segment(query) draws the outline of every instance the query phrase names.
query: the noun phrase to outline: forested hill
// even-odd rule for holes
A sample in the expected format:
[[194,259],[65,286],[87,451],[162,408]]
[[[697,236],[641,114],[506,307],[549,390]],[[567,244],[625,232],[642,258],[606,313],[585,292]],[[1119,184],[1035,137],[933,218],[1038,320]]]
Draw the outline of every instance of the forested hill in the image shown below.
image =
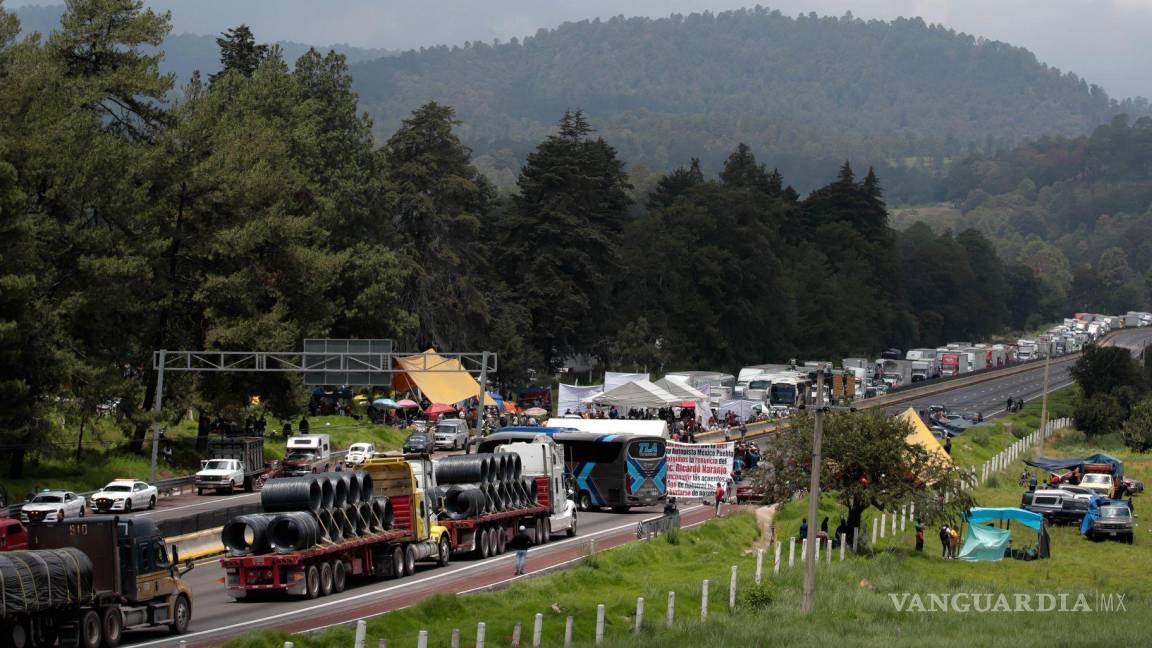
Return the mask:
[[[1023,138],[1045,134],[1081,135],[1120,111],[1143,115],[1148,103],[1112,102],[1103,90],[1042,63],[1028,50],[928,25],[918,18],[888,22],[810,15],[794,18],[760,8],[723,13],[571,23],[505,44],[473,43],[458,47],[434,47],[352,66],[355,87],[381,138],[394,131],[410,111],[430,98],[454,106],[464,124],[463,137],[480,154],[479,164],[507,186],[528,148],[548,133],[563,110],[582,107],[624,158],[656,170],[674,168],[696,154],[707,169],[717,170],[724,157],[743,140],[804,190],[826,182],[828,170],[850,153],[854,162],[917,168],[928,173],[952,156],[1006,146]],[[892,169],[885,171],[891,199],[913,199],[922,180]]]

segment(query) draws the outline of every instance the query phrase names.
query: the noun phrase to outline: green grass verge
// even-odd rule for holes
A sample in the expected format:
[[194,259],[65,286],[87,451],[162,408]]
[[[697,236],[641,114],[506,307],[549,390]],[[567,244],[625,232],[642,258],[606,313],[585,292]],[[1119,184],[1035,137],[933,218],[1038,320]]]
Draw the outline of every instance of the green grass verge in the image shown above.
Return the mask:
[[[26,465],[24,477],[16,480],[6,479],[4,484],[14,499],[21,499],[27,492],[44,488],[58,488],[79,491],[94,490],[116,478],[148,479],[150,471],[150,445],[146,444],[145,455],[133,454],[121,448],[103,449],[96,446],[84,448],[80,462],[75,460],[74,450],[58,453],[54,456],[36,456]],[[381,450],[399,449],[409,432],[390,427],[370,424],[365,418],[358,422],[350,417],[329,416],[309,418],[310,432],[318,434],[330,434],[334,449],[345,449],[354,442],[373,442]],[[202,456],[195,449],[195,424],[182,423],[165,436],[175,442],[172,466],[161,464],[158,470],[159,478],[189,475],[199,469]],[[265,438],[265,456],[269,459],[283,458],[286,444],[283,438]],[[282,421],[270,418],[268,422],[268,431],[281,429]]]

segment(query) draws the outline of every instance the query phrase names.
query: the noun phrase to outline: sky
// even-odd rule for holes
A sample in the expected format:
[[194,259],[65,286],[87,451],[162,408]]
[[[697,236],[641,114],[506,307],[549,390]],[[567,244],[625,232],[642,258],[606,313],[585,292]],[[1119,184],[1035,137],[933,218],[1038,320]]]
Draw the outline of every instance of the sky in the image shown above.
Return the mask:
[[[250,24],[260,41],[288,40],[321,45],[340,43],[372,48],[395,49],[519,37],[568,21],[618,15],[655,17],[706,10],[719,11],[755,5],[757,0],[333,0],[145,0],[153,8],[172,11],[175,32],[214,34],[241,23]],[[899,16],[915,16],[964,32],[1029,48],[1044,62],[1103,86],[1113,97],[1152,96],[1152,0],[804,0],[758,0],[763,4],[789,15],[811,12],[839,16],[850,10],[856,17],[889,19]],[[62,0],[7,0],[7,6],[60,4]]]

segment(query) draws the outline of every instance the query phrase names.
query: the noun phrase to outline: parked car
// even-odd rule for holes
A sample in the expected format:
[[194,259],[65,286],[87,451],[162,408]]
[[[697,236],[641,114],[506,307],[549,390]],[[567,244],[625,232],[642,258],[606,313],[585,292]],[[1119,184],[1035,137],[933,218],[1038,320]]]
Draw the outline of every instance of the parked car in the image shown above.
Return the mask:
[[0,551],[12,551],[26,549],[28,537],[27,529],[19,520],[10,518],[4,518],[0,517]]
[[78,516],[82,518],[85,514],[85,499],[71,491],[53,490],[45,490],[33,496],[22,508],[20,514],[21,521],[28,523],[54,523],[62,520],[67,517]]
[[346,467],[351,468],[355,467],[361,464],[375,453],[375,447],[374,443],[360,442],[351,445],[348,450],[345,456],[344,463]]
[[1099,518],[1093,521],[1092,526],[1087,535],[1090,540],[1113,538],[1131,544],[1133,541],[1135,525],[1131,510],[1127,505],[1117,505],[1102,506],[1099,510]]
[[1130,493],[1140,493],[1144,492],[1144,484],[1142,480],[1135,479],[1127,477],[1124,477],[1122,481],[1125,492]]
[[405,441],[402,447],[403,454],[433,454],[435,449],[434,442],[432,435],[426,432],[413,432]]
[[1112,497],[1115,485],[1112,474],[1098,473],[1086,473],[1080,480],[1080,486],[1091,490],[1096,494],[1106,497]]
[[89,497],[90,506],[94,512],[107,513],[115,511],[129,512],[135,509],[154,509],[158,498],[158,491],[156,487],[142,481],[127,479],[119,479],[113,481],[100,490]]
[[459,419],[447,419],[439,422],[436,426],[434,433],[434,444],[436,449],[444,449],[457,450],[462,449],[467,445],[469,438],[469,432],[466,421]]
[[1021,508],[1042,515],[1052,523],[1071,523],[1080,521],[1087,514],[1090,497],[1085,498],[1077,494],[1063,490],[1042,490],[1034,492],[1025,492],[1022,496]]

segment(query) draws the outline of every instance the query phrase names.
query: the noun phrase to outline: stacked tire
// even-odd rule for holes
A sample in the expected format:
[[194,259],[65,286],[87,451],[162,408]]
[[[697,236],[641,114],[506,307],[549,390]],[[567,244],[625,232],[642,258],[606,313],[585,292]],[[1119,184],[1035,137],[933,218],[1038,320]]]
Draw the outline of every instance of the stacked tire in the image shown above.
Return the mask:
[[438,461],[435,468],[441,507],[448,518],[454,520],[475,517],[481,514],[502,512],[535,506],[537,501],[535,482],[532,478],[523,476],[520,456],[513,453],[484,453],[446,457]]
[[[261,492],[262,513],[237,516],[225,524],[221,532],[221,541],[230,555],[237,556],[262,554],[271,552],[285,554],[308,549],[321,544],[339,542],[391,530],[393,526],[392,505],[388,498],[375,495],[372,478],[366,471],[321,473],[268,481]],[[324,582],[327,575],[318,573],[317,577]]]

